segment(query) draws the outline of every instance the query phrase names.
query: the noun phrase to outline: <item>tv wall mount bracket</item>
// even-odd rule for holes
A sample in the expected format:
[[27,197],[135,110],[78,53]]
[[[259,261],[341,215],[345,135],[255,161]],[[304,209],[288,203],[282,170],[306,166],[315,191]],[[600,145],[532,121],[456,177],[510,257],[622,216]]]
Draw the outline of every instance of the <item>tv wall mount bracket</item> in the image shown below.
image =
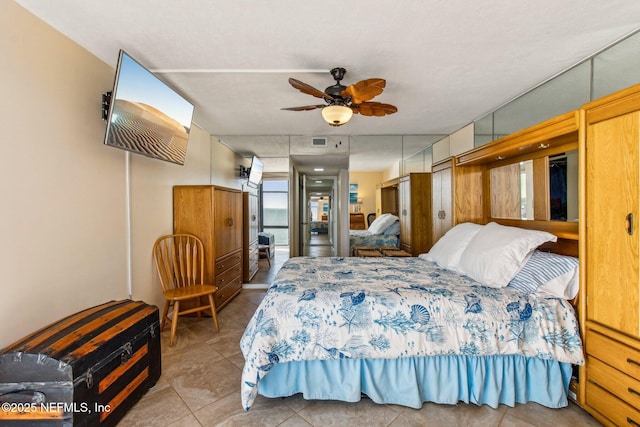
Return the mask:
[[111,102],[112,94],[111,90],[102,94],[101,111],[101,116],[102,120],[107,120],[110,106]]

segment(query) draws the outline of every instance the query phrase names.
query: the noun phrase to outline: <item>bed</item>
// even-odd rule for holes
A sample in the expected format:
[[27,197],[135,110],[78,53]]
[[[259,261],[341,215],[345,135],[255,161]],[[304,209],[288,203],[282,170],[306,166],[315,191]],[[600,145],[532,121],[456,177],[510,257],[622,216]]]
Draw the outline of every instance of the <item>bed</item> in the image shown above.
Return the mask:
[[399,239],[400,229],[399,218],[391,214],[383,214],[375,219],[370,225],[367,230],[349,230],[350,247],[349,254],[353,254],[353,250],[354,246],[386,247],[392,246],[399,247]]
[[326,234],[328,233],[328,221],[311,221],[310,228],[311,233]]
[[[573,366],[585,363],[575,313],[568,300],[543,292],[526,292],[514,286],[493,286],[485,277],[473,278],[441,265],[457,257],[458,266],[464,265],[465,256],[457,248],[444,250],[445,257],[430,256],[412,258],[298,257],[285,263],[249,323],[241,340],[241,347],[245,360],[242,377],[241,394],[243,409],[249,410],[258,393],[266,397],[282,397],[301,393],[305,399],[337,400],[355,402],[364,394],[376,403],[395,404],[418,408],[425,402],[455,404],[459,401],[494,407],[532,401],[553,408],[566,406],[568,388]],[[532,241],[520,261],[526,265],[533,259],[532,252],[542,242]],[[457,246],[472,247],[473,238],[462,243],[456,236]],[[526,270],[520,265],[514,267],[507,265],[506,270]],[[578,277],[572,270],[562,276]],[[507,273],[513,279],[522,273]]]

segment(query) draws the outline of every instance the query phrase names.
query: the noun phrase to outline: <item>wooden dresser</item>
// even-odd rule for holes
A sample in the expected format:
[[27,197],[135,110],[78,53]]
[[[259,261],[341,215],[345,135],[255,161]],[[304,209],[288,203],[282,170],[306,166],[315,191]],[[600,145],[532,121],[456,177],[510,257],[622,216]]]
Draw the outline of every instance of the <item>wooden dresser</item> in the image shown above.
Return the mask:
[[432,205],[431,194],[432,188],[431,177],[431,173],[411,173],[400,178],[399,183],[400,219],[400,248],[414,256],[428,252],[431,246],[432,220]]
[[174,233],[189,233],[197,236],[203,241],[205,254],[205,280],[219,288],[214,297],[217,310],[221,308],[233,297],[241,291],[243,281],[242,266],[243,256],[242,252],[243,238],[243,209],[242,194],[240,190],[216,186],[174,186],[173,191],[174,219]]
[[586,309],[584,332],[586,351],[584,408],[605,425],[640,425],[640,241],[638,231],[638,216],[640,212],[640,84],[584,106],[585,128],[584,150],[585,154],[585,224],[583,229],[585,236],[585,261],[581,270]]
[[350,229],[353,230],[366,230],[367,228],[366,224],[365,223],[365,218],[363,213],[350,213]]
[[243,192],[243,263],[244,281],[249,282],[257,272],[259,259],[258,246],[258,196],[256,192]]

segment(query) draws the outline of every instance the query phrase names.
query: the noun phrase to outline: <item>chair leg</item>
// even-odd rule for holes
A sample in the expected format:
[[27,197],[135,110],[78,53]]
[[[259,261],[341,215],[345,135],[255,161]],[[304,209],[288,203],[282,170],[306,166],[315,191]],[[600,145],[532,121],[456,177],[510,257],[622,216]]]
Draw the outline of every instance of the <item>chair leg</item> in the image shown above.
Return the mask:
[[174,340],[177,327],[178,316],[179,310],[179,306],[180,302],[175,300],[174,304],[172,321],[169,346],[172,347],[174,343]]
[[168,319],[168,315],[170,304],[171,303],[167,300],[166,299],[164,306],[163,312],[160,325],[160,331],[162,332],[164,329],[165,324],[167,319]]
[[215,306],[213,296],[214,295],[210,294],[208,296],[211,309],[212,313],[212,316],[216,332],[219,332],[219,325]]

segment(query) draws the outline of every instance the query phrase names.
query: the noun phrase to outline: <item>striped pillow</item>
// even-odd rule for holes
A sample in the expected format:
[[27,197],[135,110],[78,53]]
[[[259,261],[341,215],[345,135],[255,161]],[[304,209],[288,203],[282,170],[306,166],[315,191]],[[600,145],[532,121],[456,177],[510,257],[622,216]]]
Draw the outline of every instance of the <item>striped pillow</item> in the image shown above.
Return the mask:
[[556,290],[553,296],[569,299],[573,298],[577,292],[578,264],[577,258],[539,251],[536,250],[523,267],[510,282],[508,286],[512,287],[522,292],[527,294],[535,292],[541,287],[549,293],[548,289],[552,289]]

